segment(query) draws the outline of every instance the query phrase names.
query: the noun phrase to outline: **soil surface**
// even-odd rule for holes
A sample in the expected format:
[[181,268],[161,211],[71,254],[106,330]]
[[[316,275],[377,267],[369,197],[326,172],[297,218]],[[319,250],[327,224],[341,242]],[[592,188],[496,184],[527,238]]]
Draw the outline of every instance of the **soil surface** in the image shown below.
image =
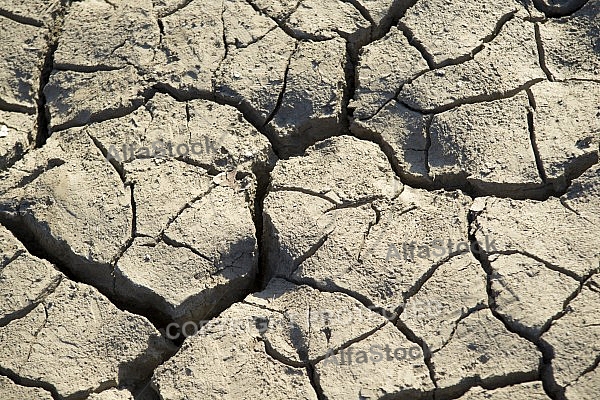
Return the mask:
[[596,400],[600,387],[600,0],[97,0],[0,0],[0,399],[95,400],[288,399],[341,400]]

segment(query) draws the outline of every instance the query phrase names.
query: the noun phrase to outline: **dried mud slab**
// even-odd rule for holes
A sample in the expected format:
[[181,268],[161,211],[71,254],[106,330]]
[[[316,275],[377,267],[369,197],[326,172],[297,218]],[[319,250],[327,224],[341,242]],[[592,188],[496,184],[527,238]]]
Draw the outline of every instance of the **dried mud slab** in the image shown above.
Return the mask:
[[468,104],[434,116],[430,128],[431,147],[428,152],[429,170],[432,179],[446,187],[466,187],[467,181],[478,194],[499,194],[512,197],[529,197],[544,194],[544,185],[537,169],[534,151],[530,138],[528,124],[528,97],[522,93],[511,98],[476,104]]
[[35,114],[37,107],[37,97],[40,84],[40,77],[47,48],[46,36],[48,32],[44,29],[20,23],[0,15],[0,35],[3,39],[0,43],[0,109],[8,111],[16,111],[29,114]]
[[[133,214],[130,189],[124,186],[119,175],[96,147],[90,138],[76,129],[55,134],[41,150],[29,153],[24,164],[29,162],[50,167],[46,170],[33,169],[30,173],[14,174],[15,178],[22,175],[13,189],[0,196],[2,216],[23,229],[29,231],[49,253],[66,264],[74,275],[85,281],[97,283],[99,287],[108,288],[112,286],[112,262],[117,258],[131,236],[133,225]],[[20,163],[13,168],[19,172]]]
[[99,71],[94,73],[54,70],[50,76],[49,82],[43,90],[47,101],[47,110],[50,116],[49,127],[52,132],[85,125],[94,122],[126,115],[133,111],[142,104],[144,97],[144,85],[133,66],[126,66],[119,70]]
[[[520,254],[538,261],[550,269],[560,272],[580,281],[591,273],[597,270],[600,251],[597,247],[599,205],[597,198],[599,179],[598,166],[582,175],[565,195],[561,199],[553,198],[544,201],[485,198],[479,199],[471,208],[478,215],[472,228],[476,238],[481,242],[486,236],[495,240],[494,248],[485,249],[481,255],[488,257],[494,254]],[[545,220],[543,216],[552,216]]]
[[119,310],[94,288],[64,279],[54,292],[50,294],[35,308],[22,318],[13,321],[0,329],[0,337],[5,345],[0,351],[3,373],[14,375],[32,384],[50,388],[58,393],[59,398],[83,399],[92,391],[97,391],[121,384],[140,383],[174,349],[145,318]]
[[530,383],[526,383],[518,384],[502,388],[492,390],[488,390],[479,387],[471,389],[469,391],[459,398],[459,400],[546,400],[551,399],[545,393],[541,383],[537,382]]
[[221,97],[230,102],[239,103],[243,110],[259,125],[264,125],[276,109],[279,97],[285,87],[286,72],[289,67],[290,61],[297,47],[297,42],[278,28],[269,32],[260,41],[238,49],[231,49],[217,72],[215,91]]
[[495,100],[499,98],[508,97],[529,86],[546,78],[540,66],[533,24],[518,18],[513,18],[504,25],[498,35],[470,60],[460,64],[448,66],[427,72],[404,86],[398,98],[412,108],[423,112],[441,112],[461,104]]
[[570,181],[598,162],[598,155],[600,139],[600,83],[577,81],[568,82],[545,82],[535,85],[530,89],[535,109],[533,113],[533,127],[535,136],[534,141],[541,160],[541,167],[546,181],[553,184],[558,192],[566,189]]
[[35,142],[36,136],[36,117],[33,115],[15,112],[9,112],[0,110],[0,170],[4,170],[13,164],[32,148]]
[[85,72],[120,69],[130,65],[138,69],[146,68],[153,62],[155,49],[160,39],[159,25],[155,22],[151,0],[143,0],[133,3],[121,0],[112,1],[108,3],[103,1],[86,0],[81,2],[75,2],[70,7],[63,26],[58,47],[54,54],[54,68],[58,69]]
[[97,399],[111,400],[296,398],[301,399],[519,399],[591,400],[599,389],[600,335],[598,328],[600,189],[597,0],[503,0],[452,4],[439,0],[138,0],[33,0],[26,3],[0,0],[0,343],[0,398]]
[[538,369],[542,359],[542,355],[534,344],[508,331],[500,321],[494,317],[489,309],[473,312],[459,322],[449,342],[438,351],[432,354],[431,361],[435,381],[439,392],[448,395],[456,395],[464,385],[480,384],[489,385],[504,385],[516,380],[521,381],[532,380],[538,376]]
[[4,227],[0,225],[0,294],[1,298],[0,311],[0,327],[15,319],[21,317],[34,308],[41,300],[55,289],[62,279],[62,275],[47,262],[36,258],[30,255],[19,241]]
[[[142,108],[130,116],[90,125],[86,128],[57,132],[42,149],[33,153],[11,174],[14,178],[3,198],[4,217],[13,224],[21,224],[42,243],[45,250],[81,280],[95,285],[113,298],[126,303],[133,309],[152,313],[158,319],[164,321],[209,318],[244,297],[253,283],[257,271],[258,251],[254,221],[254,199],[259,179],[263,179],[274,157],[269,144],[235,109],[201,100],[178,102],[167,95],[158,94]],[[91,206],[96,211],[84,214],[76,211]],[[162,154],[155,154],[156,142],[161,140]],[[180,146],[194,154],[181,155]],[[176,145],[167,152],[167,141]],[[48,166],[48,170],[39,170],[39,164]]]
[[60,0],[33,0],[25,2],[17,2],[10,0],[0,0],[0,14],[13,20],[20,23],[40,27],[45,25],[50,26],[54,23],[54,18],[59,11],[61,11],[63,4]]
[[423,358],[421,349],[390,324],[386,324],[383,328],[366,338],[351,345],[339,353],[330,356],[315,366],[315,378],[321,387],[326,398],[382,398],[386,396],[393,396],[400,399],[416,399],[429,398],[434,386]]
[[351,126],[351,132],[358,137],[378,143],[390,157],[395,170],[399,172],[400,177],[408,184],[418,186],[432,185],[428,168],[428,129],[431,118],[420,113],[413,111],[393,99],[387,104],[374,116],[366,121],[354,120]]
[[563,311],[564,304],[578,292],[579,284],[576,280],[569,276],[549,268],[542,262],[530,257],[516,253],[511,255],[494,255],[490,257],[490,264],[492,269],[491,280],[491,288],[495,303],[495,310],[511,328],[525,336],[535,340],[548,328],[553,319]]
[[0,395],[4,399],[10,400],[27,399],[52,400],[53,398],[51,394],[43,389],[34,387],[29,387],[18,385],[9,379],[3,376],[0,376]]
[[[251,211],[244,192],[231,187],[213,185],[214,178],[199,168],[174,160],[165,160],[159,163],[154,160],[145,159],[132,162],[126,169],[126,175],[134,186],[134,195],[137,199],[136,227],[137,237],[116,263],[114,289],[117,296],[131,303],[149,304],[166,319],[179,321],[193,319],[203,319],[225,308],[230,304],[241,299],[252,283],[257,265],[256,243]],[[159,191],[162,186],[174,188],[167,193]]]
[[[434,66],[438,67],[466,60],[476,52],[486,42],[493,38],[505,22],[513,17],[518,11],[522,11],[522,6],[514,0],[504,0],[499,2],[470,0],[459,4],[438,0],[419,1],[409,9],[400,21],[400,25],[408,34],[415,46],[423,50]],[[424,19],[430,23],[424,24]]]
[[358,120],[363,120],[372,117],[394,97],[404,84],[413,80],[418,76],[428,70],[427,63],[417,49],[410,45],[408,40],[403,33],[396,27],[392,27],[389,33],[382,38],[361,48],[356,73],[356,83],[355,98],[351,101],[350,106],[353,111],[353,117]]
[[[556,19],[551,19],[539,25],[539,35],[545,54],[545,64],[550,74],[557,80],[574,79],[586,79],[599,81],[600,75],[600,54],[599,50],[600,42],[600,3],[596,0],[590,0],[578,11],[567,17]],[[574,0],[571,4],[582,3]]]
[[296,1],[284,0],[254,0],[250,2],[259,10],[272,18],[291,35],[299,39],[319,41],[341,37],[357,48],[369,40],[373,27],[372,23],[364,18],[359,10],[352,3],[339,0],[324,2],[313,0]]
[[[600,284],[597,275],[585,282],[576,298],[569,302],[564,314],[560,318],[553,322],[549,329],[541,338],[544,344],[553,356],[548,373],[553,389],[560,391],[570,385],[574,385],[573,390],[576,391],[578,386],[585,392],[594,381],[589,380],[595,375],[588,373],[597,368],[600,355],[600,330],[596,322],[598,318],[598,303],[600,295]],[[578,398],[573,396],[571,391],[571,398]]]
[[133,395],[129,391],[125,390],[114,389],[110,389],[99,393],[94,393],[89,396],[87,400],[134,400]]
[[[459,192],[444,193],[438,192],[431,193],[400,186],[379,149],[371,143],[342,136],[319,143],[309,149],[306,156],[279,162],[272,174],[271,190],[265,200],[265,237],[269,274],[288,277],[294,281],[311,283],[323,289],[351,293],[366,302],[394,311],[403,303],[403,298],[431,268],[447,260],[449,256],[468,251],[466,213],[471,200]],[[443,247],[433,252],[429,247],[435,239],[443,240]],[[361,159],[371,161],[352,168],[352,163]],[[414,249],[407,251],[409,242]],[[367,153],[359,158],[359,152]]]
[[568,386],[565,392],[565,397],[567,400],[571,400],[587,398],[592,398],[600,389],[600,370],[596,367],[594,370],[589,372],[582,376],[576,381]]
[[[0,337],[4,345],[0,351],[0,372],[14,381],[47,390],[54,394],[52,398],[84,399],[91,391],[99,391],[121,384],[137,384],[149,375],[153,369],[174,351],[173,346],[162,337],[146,318],[120,310],[94,288],[68,279],[47,262],[31,255],[4,227],[0,227],[0,242],[2,246],[2,262],[0,272],[0,297],[2,301],[2,310],[0,322]],[[0,390],[18,390],[13,388],[0,385]]]
[[302,366],[313,365],[331,356],[355,342],[372,334],[383,327],[388,321],[381,315],[367,308],[357,300],[344,294],[324,292],[305,286],[299,286],[282,279],[273,279],[263,291],[249,296],[243,302],[257,307],[256,311],[263,314],[257,321],[257,327],[269,350],[281,360],[288,364]]
[[[326,293],[304,286],[297,286],[284,280],[274,279],[263,292],[251,295],[202,327],[197,335],[189,339],[176,357],[159,369],[154,378],[154,383],[163,398],[183,398],[201,392],[210,399],[219,393],[227,398],[236,395],[248,399],[259,389],[262,394],[287,387],[287,398],[313,398],[306,374],[314,367],[316,380],[328,398],[350,398],[388,393],[405,396],[422,394],[433,389],[420,348],[409,341],[382,316],[368,309],[351,297],[340,293]],[[237,383],[241,372],[245,391],[225,383],[235,374]],[[266,380],[273,368],[285,368],[289,373],[277,376],[275,380]],[[214,367],[216,362],[220,366],[218,378],[200,373]],[[255,373],[253,381],[246,378],[251,372]],[[354,351],[357,363],[352,364],[351,358]],[[347,384],[351,376],[355,377],[352,385]],[[193,387],[192,380],[201,383]],[[348,360],[344,365],[344,351]],[[190,363],[181,364],[182,360],[189,360]],[[390,377],[401,379],[395,383]],[[420,387],[413,388],[416,381]],[[387,348],[387,358],[383,358]],[[187,365],[182,370],[179,365]]]
[[[159,19],[153,26],[161,27],[160,42],[155,55],[155,73],[158,81],[180,92],[190,95],[212,92],[216,71],[227,53],[226,45],[223,41],[224,28],[223,23],[223,4],[233,4],[233,2],[213,2],[191,1],[182,9],[176,8]],[[249,20],[253,18],[246,14]]]
[[178,353],[155,371],[152,385],[161,397],[175,400],[199,397],[210,399],[247,399],[264,396],[277,398],[284,392],[287,398],[318,399],[310,383],[308,372],[305,368],[290,366],[279,361],[268,354],[265,342],[260,340],[256,318],[262,310],[252,306],[244,304],[237,304],[203,327],[201,332],[185,341]]
[[131,161],[142,159],[154,159],[158,161],[169,158],[200,167],[213,175],[229,171],[241,171],[246,174],[252,173],[259,177],[264,178],[276,159],[267,139],[245,120],[242,114],[231,106],[221,105],[205,100],[178,101],[169,95],[157,93],[132,113],[122,117],[88,125],[85,129],[115,166],[120,170]]
[[323,42],[300,42],[290,61],[286,74],[285,86],[280,98],[280,102],[272,117],[267,129],[273,132],[271,136],[282,158],[291,154],[300,154],[309,146],[318,141],[337,134],[341,134],[344,114],[343,105],[344,94],[347,89],[345,80],[346,44],[342,39],[333,39]]
[[[429,351],[436,352],[446,345],[452,337],[459,322],[467,316],[477,310],[487,307],[486,276],[478,261],[469,252],[454,257],[438,267],[419,289],[417,293],[408,299],[400,316],[400,326],[405,327],[415,334]],[[436,307],[422,307],[427,304],[436,305]]]

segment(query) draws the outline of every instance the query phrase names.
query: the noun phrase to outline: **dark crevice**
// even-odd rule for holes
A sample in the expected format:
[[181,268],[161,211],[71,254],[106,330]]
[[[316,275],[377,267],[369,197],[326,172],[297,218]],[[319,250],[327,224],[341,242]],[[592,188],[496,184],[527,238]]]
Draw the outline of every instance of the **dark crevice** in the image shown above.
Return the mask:
[[401,97],[397,101],[410,110],[419,113],[428,115],[433,114],[437,114],[448,111],[459,106],[471,104],[490,102],[514,97],[538,83],[545,80],[542,78],[536,78],[525,83],[513,89],[502,92],[487,93],[458,99],[452,103],[439,106],[432,109],[424,110],[416,108],[414,106],[407,104]]
[[127,67],[122,66],[118,67],[109,65],[102,64],[94,65],[81,65],[65,63],[55,63],[52,70],[59,71],[64,71],[80,73],[92,73],[122,70]]
[[361,15],[366,21],[368,21],[374,28],[376,25],[376,23],[372,17],[367,9],[357,0],[339,0],[341,1],[348,4],[352,5]]
[[547,175],[544,169],[543,163],[537,143],[535,131],[535,123],[534,114],[536,110],[536,106],[535,99],[533,93],[529,88],[526,91],[529,101],[529,107],[527,115],[527,119],[531,146],[534,154],[536,166],[541,180],[545,183],[547,183]]
[[315,35],[303,32],[296,32],[292,29],[287,26],[287,22],[291,15],[298,9],[302,2],[302,0],[299,0],[293,9],[286,14],[280,18],[273,17],[266,11],[261,9],[255,4],[250,0],[245,1],[253,8],[255,12],[262,16],[266,17],[270,19],[286,34],[290,37],[296,40],[308,40],[318,42],[332,39],[325,36]]
[[[487,254],[483,252],[476,238],[477,228],[475,228],[478,216],[484,211],[469,211],[468,218],[468,226],[469,238],[473,255],[479,262],[487,276],[486,290],[488,295],[488,300],[489,308],[493,316],[504,325],[505,329],[534,344],[542,355],[542,360],[539,366],[536,379],[541,379],[542,381],[545,393],[553,400],[557,400],[561,399],[560,394],[557,394],[551,383],[552,375],[551,362],[554,356],[553,351],[540,340],[539,337],[535,338],[525,335],[521,332],[513,328],[503,316],[496,311],[497,307],[494,294],[492,287],[492,282],[493,270]],[[550,328],[550,323],[546,329]]]
[[441,62],[436,65],[436,69],[441,68],[452,65],[457,65],[474,59],[475,56],[480,52],[485,49],[485,45],[493,41],[500,33],[505,24],[509,21],[513,19],[518,11],[517,8],[501,17],[496,24],[492,33],[486,36],[480,41],[483,43],[476,47],[469,53],[465,55],[451,59],[447,59]]
[[441,260],[433,264],[417,281],[414,285],[407,290],[404,296],[404,300],[405,302],[419,292],[425,284],[441,266],[449,262],[454,258],[464,255],[468,253],[466,250],[461,252],[454,252],[445,257]]
[[275,188],[271,187],[269,191],[272,192],[281,192],[285,191],[290,192],[296,192],[312,196],[317,197],[330,203],[335,206],[339,205],[335,201],[325,195],[321,193],[312,191],[309,189],[298,187],[287,187],[284,186],[280,187]]
[[[122,311],[127,311],[145,317],[160,331],[170,322],[159,317],[150,307],[146,305],[138,307],[115,298],[112,288],[104,287],[97,287],[93,281],[93,276],[88,279],[83,279],[81,274],[74,274],[68,266],[68,262],[78,262],[72,260],[75,258],[68,255],[62,255],[61,258],[52,254],[42,245],[41,240],[36,234],[24,221],[24,217],[18,213],[0,212],[0,223],[10,231],[16,239],[20,241],[30,254],[40,259],[48,261],[52,264],[64,275],[71,281],[88,285],[94,287],[103,295],[115,306]],[[97,264],[98,269],[103,268],[113,268],[118,258],[109,265],[103,265]],[[126,244],[121,250],[121,255],[127,248]],[[132,239],[129,239],[127,244],[130,245]]]
[[294,49],[288,58],[286,68],[284,72],[283,80],[283,84],[276,103],[275,107],[267,117],[265,121],[262,125],[262,130],[264,130],[270,123],[277,114],[282,106],[287,87],[289,73],[293,57],[295,56],[299,48],[300,42],[296,41]]
[[410,342],[414,343],[420,347],[424,358],[424,362],[428,369],[429,375],[431,381],[434,386],[434,390],[432,394],[432,398],[435,399],[436,393],[438,389],[438,385],[435,376],[435,370],[431,359],[433,354],[430,352],[428,347],[420,337],[419,337],[407,326],[399,319],[395,322],[395,325],[400,331]]
[[436,69],[436,65],[431,54],[427,51],[425,47],[421,42],[416,39],[414,33],[410,29],[401,19],[398,23],[398,28],[404,35],[408,41],[410,45],[417,49],[421,54],[423,58],[426,62],[430,70]]
[[36,148],[44,146],[50,135],[49,129],[50,117],[46,108],[47,100],[43,90],[48,83],[54,66],[54,55],[58,47],[59,38],[62,32],[65,14],[67,10],[67,6],[62,4],[59,12],[54,19],[54,24],[49,34],[48,48],[44,60],[40,75],[40,79],[37,94],[37,121]]
[[38,388],[44,390],[49,393],[54,400],[62,400],[63,398],[58,393],[58,392],[54,386],[48,383],[41,381],[36,381],[18,376],[17,374],[10,370],[1,366],[0,367],[0,375],[3,376],[11,381],[15,384],[20,386],[27,387]]
[[0,16],[7,18],[15,22],[22,24],[29,25],[40,28],[44,26],[42,22],[33,18],[23,15],[16,14],[4,8],[0,8]]
[[535,36],[537,47],[539,58],[539,63],[541,68],[546,75],[549,81],[555,81],[554,77],[548,68],[546,62],[545,51],[543,45],[542,39],[541,38],[540,27],[539,23],[535,23],[534,26]]
[[348,42],[346,42],[346,63],[344,67],[345,78],[346,84],[344,90],[342,101],[342,109],[341,124],[343,128],[342,134],[350,134],[350,127],[353,115],[353,110],[350,106],[350,103],[355,96],[358,81],[357,69],[359,61],[359,49],[357,49]]
[[159,17],[161,19],[169,16],[179,11],[180,11],[189,5],[194,0],[184,0],[179,2],[176,6],[169,10],[164,13],[160,14]]
[[134,194],[135,185],[133,182],[129,187],[131,192],[130,193],[130,199],[132,210],[132,225],[131,236],[132,238],[136,237],[137,231],[137,205],[135,199],[135,192]]
[[314,365],[310,364],[307,367],[307,371],[310,382],[317,397],[317,400],[327,400],[327,397],[326,397],[322,388],[320,384],[320,380],[315,368]]
[[35,114],[35,108],[26,106],[8,103],[0,98],[0,110],[3,111],[20,113],[32,115]]
[[426,121],[425,136],[426,140],[425,153],[425,169],[428,177],[432,176],[431,175],[430,169],[429,156],[432,144],[431,129],[434,117],[432,116]]
[[[533,0],[535,7],[540,11],[544,13],[547,17],[554,18],[558,18],[570,15],[576,12],[584,6],[589,0],[571,0],[567,1],[537,0]],[[556,2],[559,5],[555,5]]]
[[[152,381],[152,377],[151,377],[141,384],[140,384],[135,387],[131,388],[131,391],[133,395],[134,400],[161,400],[161,399],[157,392],[153,388]],[[173,357],[169,357],[169,358],[163,361],[163,364],[168,361],[168,360]]]
[[219,63],[217,69],[216,67],[216,71],[220,70],[221,67],[223,63],[227,58],[229,54],[229,49],[227,41],[226,32],[225,12],[226,12],[225,0],[223,0],[222,3],[221,17],[222,31],[222,40],[224,48],[224,52],[222,60]]

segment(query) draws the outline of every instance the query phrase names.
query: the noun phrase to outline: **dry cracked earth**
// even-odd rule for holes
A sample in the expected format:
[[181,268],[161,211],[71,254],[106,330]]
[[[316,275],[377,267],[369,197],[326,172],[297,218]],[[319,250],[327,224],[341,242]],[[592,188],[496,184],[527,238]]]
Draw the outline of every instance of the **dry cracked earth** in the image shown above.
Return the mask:
[[600,0],[87,0],[0,0],[0,399],[137,400],[264,399],[596,400],[600,394]]

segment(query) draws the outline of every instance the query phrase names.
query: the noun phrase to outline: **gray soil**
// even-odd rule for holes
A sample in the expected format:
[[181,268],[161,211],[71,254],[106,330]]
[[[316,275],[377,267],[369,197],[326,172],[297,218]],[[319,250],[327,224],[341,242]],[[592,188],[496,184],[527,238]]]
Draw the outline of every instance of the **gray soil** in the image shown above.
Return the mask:
[[597,400],[600,385],[600,0],[137,0],[0,0],[0,400],[183,400],[202,399],[421,400]]

